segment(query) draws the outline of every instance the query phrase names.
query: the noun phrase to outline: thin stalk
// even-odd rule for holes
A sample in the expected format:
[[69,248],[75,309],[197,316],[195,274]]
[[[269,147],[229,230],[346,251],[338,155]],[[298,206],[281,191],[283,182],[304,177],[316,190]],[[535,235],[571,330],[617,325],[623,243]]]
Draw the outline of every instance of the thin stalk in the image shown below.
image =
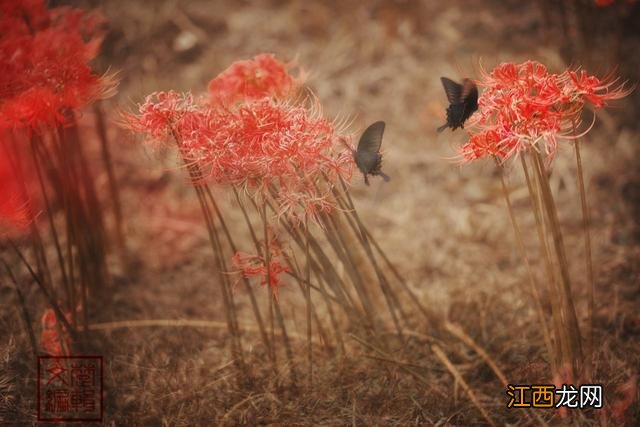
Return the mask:
[[341,330],[338,323],[331,301],[327,296],[324,281],[320,276],[320,274],[316,271],[314,271],[315,276],[321,290],[321,295],[322,295],[326,305],[328,314],[329,314],[330,322],[333,328],[335,337],[338,344],[339,354],[345,354],[345,348]]
[[[207,185],[201,185],[201,174],[197,167],[188,164],[186,159],[182,157],[183,162],[188,170],[189,176],[196,192],[205,221],[209,239],[217,266],[217,271],[222,291],[223,301],[223,305],[228,326],[232,341],[232,351],[236,365],[240,371],[244,371],[244,355],[239,335],[237,319],[229,285],[225,272],[222,248],[217,233],[214,219],[208,204],[204,188]],[[180,144],[180,139],[176,133],[172,128],[172,135],[179,151],[181,149]]]
[[313,382],[312,378],[313,372],[313,359],[312,336],[312,317],[311,288],[310,284],[311,280],[311,260],[309,244],[309,228],[308,217],[305,215],[305,222],[304,226],[305,230],[305,276],[307,284],[306,289],[306,310],[307,332],[308,360],[308,375],[309,387],[311,390]]
[[[88,274],[88,264],[92,262],[91,257],[96,249],[93,245],[91,236],[95,230],[89,223],[87,208],[82,198],[82,192],[84,180],[79,174],[77,156],[81,145],[76,138],[77,134],[72,134],[67,138],[68,134],[62,127],[58,127],[57,132],[53,135],[54,141],[54,146],[57,150],[53,159],[57,158],[58,165],[51,163],[52,179],[56,179],[55,175],[57,171],[60,185],[55,186],[58,193],[58,197],[62,200],[67,221],[67,229],[71,237],[72,245],[68,245],[69,252],[68,256],[73,257],[73,243],[76,247],[80,298],[80,302],[83,308],[82,313],[83,331],[87,331],[88,319],[88,309],[87,304],[89,284],[96,286],[100,285],[99,280],[93,280]],[[40,144],[44,152],[44,144]]]
[[333,329],[333,333],[336,339],[336,343],[338,344],[338,353],[343,355],[345,351],[344,344],[344,340],[342,337],[342,332],[338,324],[338,320],[334,311],[333,310],[333,305],[331,304],[331,300],[327,297],[324,281],[320,275],[314,270],[314,274],[321,290],[321,294],[325,304],[327,308],[327,313],[329,313],[329,322],[331,322],[331,326]]
[[[66,242],[66,255],[69,284],[71,295],[70,307],[77,307],[74,255],[73,246],[76,239],[75,223],[73,219],[75,215],[74,211],[71,206],[67,189],[68,186],[64,180],[66,176],[67,182],[72,181],[68,178],[69,168],[66,164],[66,157],[63,155],[57,155],[65,161],[57,168],[53,163],[54,156],[47,147],[46,144],[37,144],[35,147],[40,161],[44,162],[51,174],[50,177],[52,183],[58,197],[62,201],[65,220]],[[77,326],[76,316],[73,316],[72,321],[73,327]],[[52,282],[51,276],[49,272],[49,281]],[[46,264],[46,255],[43,256]]]
[[[346,210],[352,214],[345,214],[348,222],[361,245],[363,247],[368,258],[375,271],[380,289],[385,299],[386,303],[399,336],[400,340],[404,343],[404,337],[402,327],[396,313],[396,310],[407,326],[409,325],[409,320],[407,315],[403,309],[398,297],[391,286],[385,274],[379,266],[365,233],[360,224],[355,208]],[[340,206],[346,208],[344,200],[338,191],[334,189],[333,193]]]
[[[80,176],[82,179],[83,186],[87,200],[86,206],[89,214],[86,219],[89,224],[94,227],[96,232],[92,243],[101,245],[97,248],[103,256],[104,248],[100,246],[104,243],[104,219],[95,187],[95,180],[89,167],[89,163],[85,154],[85,149],[83,145],[80,141],[80,135],[75,118],[72,114],[71,119],[72,125],[63,129],[62,134],[66,140],[70,140],[73,145],[70,149],[70,154],[76,158]],[[104,260],[99,258],[98,263]]]
[[[306,283],[311,287],[319,291],[325,300],[338,343],[343,354],[344,352],[344,343],[332,307],[332,302],[338,303],[353,324],[366,329],[371,329],[370,322],[367,322],[361,308],[356,305],[352,297],[346,289],[346,285],[335,269],[334,264],[324,252],[317,240],[309,232],[309,238],[310,248],[317,259],[317,261],[311,257],[311,266],[314,273],[319,279],[320,287],[316,288],[312,283]],[[301,250],[304,250],[304,239],[297,230],[297,228],[290,220],[286,219],[281,224]],[[321,285],[324,283],[331,288],[335,296],[329,296],[326,289]],[[269,199],[265,199],[269,208],[276,214],[276,211],[271,203]],[[255,209],[261,212],[254,200],[250,199]],[[300,277],[293,275],[299,282],[306,281]]]
[[273,290],[271,289],[270,266],[270,255],[268,233],[266,208],[266,202],[263,201],[261,213],[261,217],[264,229],[264,236],[265,246],[263,255],[265,260],[265,264],[267,267],[267,295],[269,303],[269,314],[270,336],[270,340],[273,345],[272,348],[272,359],[276,361],[275,334],[274,311],[274,301]]
[[[242,281],[250,299],[253,312],[261,332],[261,337],[267,349],[269,350],[271,346],[267,334],[255,295],[253,288],[247,278],[242,277]],[[212,194],[211,189],[207,186],[205,186],[206,194],[210,202],[213,207],[224,233],[228,243],[233,253],[237,253],[237,247],[228,228],[220,210]],[[252,236],[254,236],[253,228],[243,205],[238,198],[238,202],[240,206]],[[259,251],[259,245],[257,245],[257,240],[253,241]],[[238,196],[234,187],[234,193]]]
[[[594,306],[595,286],[593,268],[591,238],[590,227],[591,219],[585,190],[584,177],[580,147],[580,142],[577,138],[574,142],[575,147],[577,170],[577,178],[581,202],[586,259],[588,307],[588,320],[586,346],[587,363],[586,364],[586,375],[588,379],[591,379],[593,373],[594,359]],[[573,127],[573,133],[576,134],[576,125],[574,120]]]
[[[505,389],[507,388],[509,383],[505,374],[499,367],[496,361],[478,344],[475,341],[472,337],[467,334],[461,326],[445,321],[444,328],[453,335],[469,347],[473,349],[480,357],[492,370]],[[533,413],[537,421],[542,425],[547,425],[541,417],[535,412]],[[521,413],[531,421],[532,417],[527,411],[521,408]]]
[[32,138],[30,145],[32,158],[36,172],[45,209],[47,216],[49,227],[54,244],[61,273],[63,285],[67,299],[67,304],[72,304],[70,284],[67,273],[64,259],[62,252],[57,230],[53,216],[53,214],[43,177],[42,172],[36,151],[36,143]]
[[323,325],[318,314],[317,310],[315,310],[312,304],[312,311],[313,319],[315,322],[318,333],[319,339],[327,353],[328,356],[332,357],[335,353],[331,345],[329,338]]
[[579,367],[583,361],[582,348],[580,330],[577,320],[577,316],[571,293],[571,285],[566,254],[558,217],[557,211],[547,176],[544,170],[544,166],[539,153],[533,151],[533,155],[536,165],[535,169],[541,186],[541,190],[542,198],[551,230],[562,279],[562,288],[565,306],[565,312],[570,332],[568,337],[571,339],[572,361],[572,365],[574,369]]
[[414,369],[414,367],[423,368],[423,366],[416,366],[415,364],[409,363],[395,359],[389,354],[370,343],[359,337],[353,334],[348,335],[355,340],[363,346],[379,354],[384,360],[397,364],[399,368],[413,376],[415,378],[425,386],[430,388],[433,384],[426,377]]
[[[100,288],[106,284],[109,274],[106,263],[106,237],[103,212],[95,188],[95,181],[85,154],[85,149],[80,140],[80,136],[75,117],[71,114],[72,126],[65,128],[62,134],[66,137],[65,141],[66,148],[71,148],[70,155],[78,160],[74,163],[78,168],[78,173],[81,178],[80,181],[83,185],[86,202],[78,204],[82,207],[82,222],[86,227],[86,231],[81,236],[85,246],[80,253],[86,258],[89,285],[95,288]],[[71,141],[72,146],[66,144],[67,139]],[[83,314],[87,315],[88,310],[86,308]]]
[[18,282],[12,271],[4,258],[0,258],[0,260],[4,266],[7,274],[9,277],[13,285],[17,295],[23,322],[28,335],[32,351],[35,359],[37,359],[38,354],[37,347],[37,343],[30,316],[25,299]]
[[278,299],[274,297],[272,297],[274,304],[274,309],[276,316],[282,335],[283,341],[285,348],[285,352],[287,357],[291,379],[293,384],[296,385],[298,384],[297,377],[294,360],[293,352],[282,313],[280,307]]
[[337,212],[332,213],[321,215],[325,225],[324,231],[327,236],[331,235],[336,243],[334,249],[340,260],[347,260],[347,271],[350,272],[352,280],[355,286],[359,286],[363,303],[370,309],[372,314],[376,312],[374,309],[376,305],[371,297],[374,297],[369,290],[367,285],[374,281],[370,271],[362,267],[364,263],[362,254],[359,249],[354,243],[353,237]]
[[540,191],[536,191],[536,187],[539,187],[537,175],[534,175],[535,182],[532,181],[525,157],[521,156],[521,163],[525,177],[529,193],[529,197],[536,223],[536,228],[539,242],[544,261],[545,270],[548,280],[548,292],[554,326],[557,350],[551,360],[552,369],[555,373],[561,360],[566,360],[570,353],[569,344],[569,340],[566,334],[566,330],[562,325],[562,321],[561,317],[562,307],[559,301],[552,296],[561,295],[561,293],[554,273],[555,269],[552,263],[547,241],[543,215]]
[[[88,330],[88,306],[87,308],[88,300],[88,290],[87,279],[89,275],[87,271],[86,265],[86,261],[80,261],[80,276],[82,285],[81,289],[82,313],[83,327],[84,325],[85,330]],[[80,258],[83,259],[84,257]],[[72,309],[75,310],[75,308]]]
[[516,239],[519,252],[524,261],[532,294],[533,294],[538,319],[542,326],[543,337],[550,359],[553,359],[554,354],[549,332],[549,328],[543,310],[541,300],[538,290],[538,285],[533,273],[520,228],[517,222],[504,176],[504,168],[496,158],[496,163],[499,169],[500,178],[503,195],[507,206],[509,215]]
[[[307,279],[301,279],[301,269],[295,257],[295,253],[289,256],[283,253],[283,255],[287,264],[292,271],[288,272],[297,282],[306,302],[308,300],[308,306],[310,313],[307,313],[308,320],[313,319],[316,323],[320,340],[320,341],[330,357],[333,353],[330,348],[330,343],[311,298],[311,288],[319,292],[319,288],[311,283],[312,260],[310,254],[306,261],[310,264],[304,267],[309,269]],[[311,327],[307,326],[307,336],[312,338]],[[311,365],[312,367],[312,359],[310,359]],[[307,275],[305,271],[305,276]],[[310,343],[308,343],[309,348]]]
[[[318,271],[324,278],[326,283],[331,289],[336,297],[341,301],[341,305],[344,310],[346,315],[351,319],[355,318],[362,319],[364,315],[361,308],[357,306],[352,295],[347,291],[345,282],[335,269],[334,264],[330,259],[314,236],[310,232],[309,236],[311,249],[317,260],[312,265],[314,271]],[[286,220],[281,223],[285,229],[300,249],[304,251],[304,238],[298,233],[295,225],[290,220]],[[275,213],[275,209],[267,199],[267,204],[271,210]],[[259,210],[253,199],[254,207]]]
[[125,248],[125,241],[123,225],[123,220],[120,196],[111,155],[109,148],[109,143],[104,118],[104,114],[100,102],[95,102],[93,106],[96,123],[96,128],[100,143],[102,160],[107,173],[109,190],[112,202],[116,229],[116,237],[117,245],[121,250]]
[[393,263],[389,259],[385,252],[361,220],[349,192],[344,180],[340,176],[340,181],[343,193],[345,194],[349,212],[353,217],[357,224],[361,238],[366,239],[367,243],[372,243],[374,247],[396,279],[401,286],[408,295],[410,299],[424,316],[430,326],[441,322],[435,315],[426,309],[417,296],[409,287],[406,282]]
[[[335,292],[331,295],[327,295],[333,302],[341,306],[347,314],[355,308],[347,300],[343,298],[343,294],[339,292]],[[312,271],[324,279],[324,280],[328,280],[328,276],[321,266],[321,263],[315,259],[312,253],[310,259]],[[320,292],[320,288],[312,284],[314,283],[307,283],[305,279],[300,274],[294,273],[299,270],[298,268],[292,269],[295,271],[287,273],[304,285],[309,285],[314,289]],[[289,230],[290,236],[298,246],[301,246],[304,252],[304,242],[299,241],[300,236],[296,232]],[[291,268],[294,264],[290,261],[289,256],[285,254],[285,258]],[[313,242],[313,236],[310,234],[309,238],[310,242]],[[283,226],[287,229],[286,225]]]
[[[237,321],[234,317],[235,314],[227,279],[224,273],[225,269],[222,259],[222,251],[218,237],[215,228],[215,224],[201,186],[197,185],[195,187],[204,217],[217,266],[218,277],[220,281],[223,297],[225,312],[232,340],[232,351],[240,369],[244,364],[244,360],[243,351],[240,342]],[[197,177],[192,174],[192,179]]]
[[[342,302],[333,295],[329,295],[323,285],[323,279],[318,266],[315,262],[310,256],[310,266],[320,286],[314,286],[311,282],[304,279],[294,272],[287,273],[294,278],[298,283],[302,292],[306,295],[307,287],[313,289],[321,294],[329,312],[330,320],[336,336],[336,340],[340,345],[341,341],[341,333],[336,321],[332,306],[335,303],[348,310],[348,307],[344,307]],[[323,328],[316,310],[313,304],[311,304],[312,313],[317,324],[318,332],[321,336],[322,341],[325,343],[325,347],[330,355],[333,355],[328,346],[329,342],[328,338]],[[296,272],[300,270],[298,266],[294,264],[289,257],[285,255],[285,259],[289,267]]]
[[[320,244],[312,234],[309,234],[309,239],[310,247],[317,260],[317,268],[322,274],[327,284],[331,289],[336,297],[342,302],[342,307],[346,310],[346,314],[353,318],[352,313],[361,319],[365,316],[361,307],[357,305],[355,299],[348,290],[346,282],[337,272],[333,263],[325,252]],[[294,241],[302,248],[304,248],[304,239],[296,233],[290,224],[288,228],[290,235],[295,236]]]
[[250,219],[247,211],[239,196],[239,194],[235,186],[231,186],[233,192],[237,203],[241,210],[246,224],[248,228],[253,242],[255,247],[259,252],[259,241],[256,234],[253,226]]
[[[297,377],[293,357],[293,353],[286,329],[285,323],[280,308],[279,302],[274,293],[274,291],[271,287],[271,255],[269,233],[267,218],[267,209],[266,202],[263,201],[262,208],[262,215],[264,238],[264,250],[263,255],[265,262],[267,273],[267,287],[269,294],[269,299],[271,307],[274,309],[279,326],[281,330],[286,354],[288,360],[292,382],[297,385]],[[272,322],[272,342],[275,343],[273,321]]]
[[[37,225],[36,221],[29,221],[29,229],[31,236],[31,241],[32,247],[36,261],[36,269],[45,282],[49,283],[53,283],[51,272],[48,265],[42,237]],[[5,152],[4,154],[8,160],[14,172],[19,178],[19,183],[22,194],[25,196],[28,214],[31,218],[35,218],[36,214],[29,196],[29,192],[25,183],[26,181],[21,162],[21,158],[15,152],[15,146],[11,151],[6,140],[0,141],[1,142]]]
[[348,250],[348,246],[340,233],[335,230],[331,216],[323,216],[324,222],[325,232],[327,239],[338,257],[344,264],[353,284],[366,317],[368,325],[377,337],[377,329],[375,311],[371,300],[365,289],[363,280],[355,266],[355,262],[352,258]]
[[460,384],[467,395],[473,404],[479,411],[488,424],[494,427],[498,426],[476,396],[475,393],[464,379],[461,373],[449,359],[444,352],[439,346],[433,344],[432,350],[437,357],[441,362],[453,376],[458,384]]
[[[295,259],[283,253],[283,257],[291,271],[285,273],[295,279],[303,296],[306,300],[307,287],[316,291],[322,294],[324,290],[301,277],[300,268]],[[328,345],[329,341],[325,331],[320,322],[317,312],[313,303],[311,305],[311,313],[313,318],[316,322],[318,329],[318,333],[321,337],[321,342],[324,343],[326,349],[328,350]],[[333,296],[326,295],[326,297],[331,299],[340,305],[340,302]]]
[[[235,332],[238,339],[238,345],[240,348],[240,336],[241,332],[239,324],[232,286],[229,279],[228,275],[223,273],[229,271],[227,267],[226,261],[224,256],[220,256],[218,262],[227,292],[228,297],[231,309],[231,316]],[[219,254],[224,254],[224,252],[218,231],[212,216],[211,217],[211,222],[216,249]],[[208,215],[211,215],[210,210]]]
[[[11,239],[8,239],[11,248],[16,254],[25,266],[32,278],[36,283],[52,308],[58,318],[58,320],[70,334],[73,338],[77,338],[76,332],[67,320],[55,299],[55,294],[52,295],[46,288],[46,287],[17,246]],[[0,241],[0,249],[4,246]]]

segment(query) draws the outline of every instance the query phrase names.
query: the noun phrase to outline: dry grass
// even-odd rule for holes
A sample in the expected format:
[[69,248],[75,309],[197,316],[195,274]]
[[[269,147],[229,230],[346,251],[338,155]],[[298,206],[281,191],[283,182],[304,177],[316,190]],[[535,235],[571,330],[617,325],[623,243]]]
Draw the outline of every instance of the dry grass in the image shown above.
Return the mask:
[[[512,383],[549,383],[551,377],[533,303],[521,290],[528,286],[527,272],[518,254],[497,174],[490,163],[460,169],[448,161],[464,132],[435,134],[445,112],[439,76],[471,76],[479,58],[488,66],[500,60],[538,59],[556,68],[564,65],[552,37],[541,43],[541,15],[535,2],[423,2],[419,8],[382,1],[375,7],[352,2],[291,3],[277,0],[223,4],[159,2],[156,8],[115,0],[102,6],[113,30],[105,44],[104,62],[122,71],[123,81],[117,101],[126,105],[151,90],[200,88],[232,61],[265,51],[296,60],[310,72],[309,85],[322,101],[329,116],[351,115],[358,130],[378,118],[387,121],[385,167],[393,181],[366,187],[356,180],[352,193],[363,221],[380,241],[423,304],[443,319],[463,330],[430,330],[414,308],[407,308],[415,326],[403,346],[392,340],[392,349],[380,352],[345,333],[343,354],[333,339],[326,347],[314,342],[314,386],[292,387],[283,350],[275,374],[253,324],[248,323],[250,306],[240,285],[234,291],[240,307],[249,376],[240,379],[233,367],[225,328],[221,299],[197,200],[185,185],[172,153],[148,153],[110,126],[117,177],[121,185],[128,250],[124,262],[112,258],[113,286],[107,290],[111,303],[94,311],[93,323],[135,319],[201,319],[211,323],[192,325],[106,325],[92,333],[91,349],[105,358],[105,423],[153,425],[245,424],[322,425],[463,425],[487,423],[478,406],[498,424],[539,424],[540,420],[506,408],[506,390],[496,368]],[[591,213],[596,290],[594,323],[596,350],[595,382],[604,384],[607,398],[616,399],[619,387],[637,374],[640,359],[638,307],[640,303],[640,182],[637,123],[619,124],[612,109],[581,147]],[[2,283],[0,296],[0,421],[33,421],[35,368],[11,288]],[[563,227],[571,265],[580,323],[586,322],[587,297],[581,212],[571,147],[567,146],[558,157],[551,180]],[[293,280],[281,290],[281,303],[293,340],[295,366],[304,373],[307,359],[304,297]],[[528,193],[519,167],[507,170],[511,199],[530,253],[536,254],[535,221],[528,207]],[[220,201],[232,225],[244,221],[231,197]],[[628,426],[640,422],[638,399],[625,414]],[[536,412],[547,423],[561,422],[553,411]],[[531,263],[542,282],[543,263],[536,256]],[[597,419],[589,413],[574,418],[579,423],[595,423]],[[238,225],[237,240],[249,244],[249,235]],[[26,298],[41,300],[34,288]],[[98,178],[106,192],[107,175]],[[158,155],[166,168],[158,173]],[[326,311],[320,316],[330,331]],[[93,123],[88,114],[81,126]],[[454,380],[453,371],[467,383]]]

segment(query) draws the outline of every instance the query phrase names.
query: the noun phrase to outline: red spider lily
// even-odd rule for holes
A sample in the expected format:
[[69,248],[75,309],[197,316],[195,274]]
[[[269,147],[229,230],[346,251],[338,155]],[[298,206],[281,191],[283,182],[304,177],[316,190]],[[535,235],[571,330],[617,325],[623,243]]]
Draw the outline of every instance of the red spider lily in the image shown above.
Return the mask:
[[16,174],[5,153],[0,156],[0,237],[24,231],[33,218],[29,208],[29,201],[28,197],[25,193],[24,185]]
[[290,268],[282,264],[279,258],[282,258],[282,247],[272,231],[270,229],[269,247],[270,261],[267,267],[265,257],[258,255],[254,255],[243,252],[236,252],[232,258],[232,263],[245,278],[260,277],[261,279],[260,285],[269,285],[273,295],[277,297],[279,288],[281,284],[281,274],[291,272]]
[[281,213],[298,220],[306,215],[317,220],[318,212],[330,210],[332,206],[329,189],[319,190],[319,183],[325,175],[332,183],[340,177],[350,180],[353,164],[349,149],[350,136],[339,133],[330,121],[323,117],[317,105],[312,108],[267,98],[243,103],[232,109],[215,107],[188,94],[160,92],[150,95],[140,107],[137,114],[124,114],[122,119],[124,126],[138,133],[145,133],[154,141],[177,143],[186,163],[195,166],[202,175],[197,180],[241,187],[257,196],[277,197]]
[[[124,112],[121,117],[121,125],[134,132],[148,135],[151,142],[171,143],[175,145],[174,137],[179,135],[180,130],[184,130],[188,124],[194,124],[193,116],[206,112],[207,106],[202,103],[198,103],[190,93],[179,93],[175,91],[155,92],[147,96],[144,103],[139,106],[137,114]],[[197,126],[193,126],[189,131],[197,132]]]
[[567,70],[561,79],[565,81],[563,92],[570,101],[577,102],[588,102],[595,108],[601,108],[607,105],[607,101],[620,99],[627,96],[632,92],[633,88],[625,88],[623,83],[616,86],[618,80],[611,75],[601,79],[594,76],[590,76],[583,70]]
[[271,54],[260,54],[250,60],[237,61],[209,82],[208,88],[212,104],[230,105],[240,101],[244,102],[269,97],[285,99],[291,95],[300,83],[289,74],[287,65],[279,61]]
[[191,178],[196,185],[206,182],[240,187],[257,198],[274,198],[277,203],[277,213],[299,223],[304,217],[320,224],[319,215],[336,207],[330,188],[340,179],[350,180],[353,169],[351,135],[345,135],[324,117],[317,101],[304,104],[282,99],[289,95],[297,83],[287,72],[287,67],[270,55],[262,54],[252,60],[237,62],[210,83],[210,99],[170,91],[151,94],[135,113],[125,113],[122,118],[123,126],[137,133],[145,134],[154,142],[174,144],[178,146],[183,160],[189,166]]
[[14,36],[21,35],[27,35],[34,31],[49,26],[50,18],[49,12],[42,0],[24,0],[20,1],[10,0],[0,0],[0,12],[3,16],[0,20],[0,26],[1,34],[10,35],[9,30],[12,30]]
[[88,64],[97,54],[101,39],[98,29],[99,20],[96,15],[69,8],[44,9],[42,1],[23,1],[13,2],[5,0],[0,3],[1,16],[0,21],[0,94],[0,128],[34,128],[66,123],[64,111],[78,109],[95,100],[111,95],[116,81],[111,77],[95,75]]
[[297,225],[302,224],[305,219],[317,224],[322,224],[321,216],[335,210],[335,202],[330,191],[321,190],[315,186],[311,181],[301,180],[297,182],[287,182],[287,187],[282,189],[275,195],[279,205],[279,210],[278,215],[283,216],[291,220]]
[[330,122],[321,116],[310,114],[309,110],[300,106],[263,99],[263,100],[243,104],[236,110],[216,110],[198,118],[206,121],[205,125],[213,125],[213,128],[200,129],[201,133],[197,134],[192,130],[193,122],[185,123],[189,129],[179,129],[180,134],[185,137],[183,141],[183,151],[186,158],[197,162],[206,169],[211,180],[220,183],[232,183],[237,184],[254,183],[261,179],[266,184],[271,182],[293,177],[297,179],[310,175],[314,175],[325,169],[329,171],[343,171],[349,169],[339,162],[344,160],[336,155],[345,148],[338,143],[338,135]]
[[507,63],[500,64],[490,73],[483,72],[479,85],[485,89],[478,102],[479,109],[469,122],[477,128],[470,133],[470,140],[460,148],[460,154],[464,162],[489,156],[497,158],[503,161],[523,151],[531,149],[545,153],[548,159],[553,158],[557,147],[558,139],[573,138],[574,125],[579,122],[585,105],[590,105],[595,109],[605,106],[607,102],[627,96],[631,91],[610,75],[602,80],[583,71],[569,69],[560,74],[551,74],[543,64],[533,61],[527,61],[519,64]]
[[[45,351],[51,355],[56,356],[69,355],[71,341],[68,333],[64,330],[62,326],[58,324],[58,320],[53,309],[49,308],[44,311],[41,321],[42,326],[41,339],[42,345]],[[63,314],[70,323],[71,314],[68,311]],[[63,331],[61,336],[59,331]]]
[[232,258],[233,265],[247,278],[257,277],[261,277],[260,285],[267,285],[267,279],[268,273],[270,278],[269,285],[274,295],[277,296],[279,286],[281,285],[280,275],[283,273],[291,272],[289,267],[281,264],[279,261],[272,261],[269,263],[270,269],[269,273],[262,257],[242,252],[237,252]]
[[333,182],[340,176],[348,180],[351,175],[353,162],[344,143],[345,137],[339,134],[331,123],[317,111],[288,103],[264,99],[242,104],[235,110],[217,110],[207,117],[208,123],[219,124],[212,131],[192,132],[193,138],[185,138],[183,146],[183,155],[190,161],[197,163],[205,173],[207,179],[217,183],[241,186],[259,197],[269,195],[278,199],[279,213],[297,221],[306,215],[317,221],[317,212],[331,210],[332,200],[327,189],[321,191],[318,186],[323,173]]

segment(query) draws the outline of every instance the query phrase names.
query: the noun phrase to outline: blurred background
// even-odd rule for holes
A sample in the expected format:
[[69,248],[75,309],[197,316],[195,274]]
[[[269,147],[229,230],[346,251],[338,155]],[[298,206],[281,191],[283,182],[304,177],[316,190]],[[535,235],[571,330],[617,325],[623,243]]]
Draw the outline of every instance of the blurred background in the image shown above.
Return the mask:
[[[502,61],[538,60],[557,72],[574,65],[600,77],[612,71],[635,85],[640,79],[640,3],[634,1],[554,0],[344,1],[107,1],[50,2],[97,9],[104,14],[108,31],[96,68],[118,72],[121,82],[117,96],[102,104],[113,120],[121,110],[130,110],[150,92],[170,89],[203,92],[209,80],[234,62],[266,51],[285,61],[293,61],[306,71],[308,87],[317,95],[327,116],[350,119],[355,134],[375,120],[385,120],[385,171],[393,178],[388,184],[376,179],[369,188],[354,178],[353,193],[360,213],[424,303],[446,319],[460,323],[496,358],[514,383],[542,380],[546,372],[538,347],[530,342],[537,329],[533,315],[520,316],[526,303],[518,287],[527,275],[515,248],[515,242],[493,164],[457,165],[452,159],[468,135],[463,131],[436,133],[435,129],[445,121],[446,101],[439,77],[478,78],[481,66],[488,71]],[[288,394],[268,381],[255,385],[256,402],[238,412],[232,409],[252,394],[225,383],[222,331],[148,329],[136,331],[119,330],[105,333],[102,342],[108,365],[107,413],[117,423],[136,418],[143,424],[161,422],[171,425],[208,420],[231,423],[344,424],[356,419],[350,405],[358,405],[358,424],[419,423],[461,424],[478,421],[469,402],[460,403],[452,380],[439,367],[428,375],[434,386],[426,392],[415,384],[405,386],[416,393],[399,398],[389,384],[397,373],[380,374],[366,389],[359,384],[370,375],[367,364],[327,366],[326,383],[317,386],[327,394],[325,401]],[[111,125],[109,131],[117,176],[122,192],[128,239],[128,269],[114,265],[114,304],[97,313],[101,321],[154,318],[219,318],[220,307],[216,291],[209,283],[210,250],[197,203],[176,165],[175,153],[156,152],[139,144],[123,130]],[[638,374],[640,323],[640,195],[639,132],[640,92],[636,91],[610,108],[598,111],[596,126],[584,141],[583,159],[592,216],[597,288],[597,341],[614,376],[606,379],[612,388]],[[584,254],[572,146],[560,147],[552,177],[570,257],[580,260]],[[490,375],[475,359],[462,357],[458,361],[471,382],[491,397],[494,409],[506,402],[503,388],[487,382]],[[514,205],[525,230],[533,229],[526,187],[515,167],[509,177]],[[582,263],[572,262],[579,299],[584,283]],[[637,400],[624,418],[631,426],[640,419]],[[517,414],[498,409],[501,421],[518,421]]]
[[[458,145],[466,140],[466,132],[436,134],[435,128],[445,121],[446,101],[439,76],[479,78],[479,67],[489,70],[502,61],[538,60],[556,72],[570,66],[581,66],[591,74],[603,76],[612,70],[634,84],[640,76],[640,30],[636,24],[640,16],[640,4],[627,1],[462,1],[458,2],[402,1],[287,2],[275,1],[226,2],[188,1],[127,2],[111,1],[101,5],[110,29],[103,47],[104,67],[120,71],[122,80],[116,104],[132,106],[152,91],[169,89],[203,91],[208,81],[234,61],[268,51],[284,61],[293,60],[308,73],[307,84],[319,98],[328,117],[346,117],[353,120],[352,130],[357,133],[376,120],[386,120],[385,168],[394,179],[388,184],[356,185],[359,206],[368,221],[373,222],[404,271],[433,298],[447,298],[453,291],[467,292],[470,285],[494,283],[508,290],[513,269],[497,267],[513,261],[511,231],[491,164],[458,167],[452,160]],[[595,130],[585,145],[589,190],[617,199],[617,203],[592,203],[594,210],[602,209],[598,216],[627,215],[631,222],[639,220],[640,186],[636,159],[640,92],[636,91],[611,109],[599,111]],[[600,238],[600,242],[632,244],[640,238],[637,225],[622,221]],[[569,145],[555,167],[562,190],[576,196]],[[574,204],[566,207],[567,217],[579,226],[578,197],[559,197]],[[169,156],[167,167],[175,160]]]

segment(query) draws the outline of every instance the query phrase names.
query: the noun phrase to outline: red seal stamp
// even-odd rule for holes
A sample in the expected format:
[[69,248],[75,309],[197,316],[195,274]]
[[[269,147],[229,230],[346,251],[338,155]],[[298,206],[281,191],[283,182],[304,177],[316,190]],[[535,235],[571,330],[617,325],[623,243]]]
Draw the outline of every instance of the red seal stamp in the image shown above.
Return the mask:
[[101,422],[103,417],[103,356],[38,356],[37,396],[37,414],[38,422]]

